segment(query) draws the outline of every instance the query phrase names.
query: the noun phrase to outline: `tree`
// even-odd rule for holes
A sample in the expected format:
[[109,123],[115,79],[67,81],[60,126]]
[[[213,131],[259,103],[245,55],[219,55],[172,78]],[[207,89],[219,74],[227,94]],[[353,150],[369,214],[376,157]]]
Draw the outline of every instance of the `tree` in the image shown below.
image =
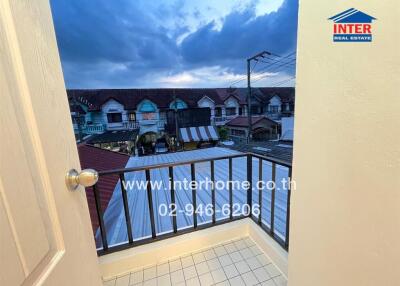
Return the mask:
[[220,139],[220,140],[225,141],[223,140],[228,140],[229,138],[229,131],[227,127],[225,126],[219,126],[218,128],[218,132]]

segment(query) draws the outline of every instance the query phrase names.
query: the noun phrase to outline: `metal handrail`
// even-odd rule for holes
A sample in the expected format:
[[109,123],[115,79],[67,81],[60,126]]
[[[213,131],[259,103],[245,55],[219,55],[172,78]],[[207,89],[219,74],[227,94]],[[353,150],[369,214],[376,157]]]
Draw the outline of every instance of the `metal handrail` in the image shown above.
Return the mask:
[[163,168],[167,168],[171,166],[175,167],[176,166],[189,165],[195,163],[201,163],[208,162],[212,160],[217,161],[222,160],[226,160],[230,158],[237,158],[244,157],[250,155],[256,158],[261,159],[275,163],[282,166],[290,168],[291,164],[286,161],[281,160],[276,158],[265,156],[250,152],[238,154],[232,155],[222,156],[210,158],[191,160],[187,160],[178,162],[166,163],[156,164],[143,166],[127,168],[113,169],[112,170],[98,171],[99,175],[109,175],[129,172],[133,172],[149,170]]
[[[98,250],[98,255],[102,255],[158,240],[205,228],[205,225],[197,225],[197,213],[193,211],[193,226],[182,230],[177,229],[176,214],[172,216],[172,226],[171,233],[163,234],[156,234],[152,188],[150,183],[147,184],[147,195],[151,228],[151,238],[143,238],[138,241],[133,239],[133,234],[127,196],[127,191],[124,186],[125,179],[124,174],[130,172],[134,172],[145,171],[145,177],[147,182],[151,182],[151,175],[150,170],[164,168],[168,168],[168,175],[173,187],[174,175],[173,168],[179,166],[186,165],[190,165],[191,180],[196,181],[196,164],[210,162],[211,181],[215,181],[215,161],[224,160],[228,160],[229,163],[228,168],[229,180],[232,180],[233,166],[232,161],[236,158],[247,157],[247,180],[250,185],[247,191],[247,205],[250,209],[249,215],[242,215],[238,217],[232,217],[232,211],[233,199],[232,186],[229,187],[229,194],[230,214],[228,219],[216,220],[215,215],[216,200],[215,199],[215,190],[211,190],[212,205],[214,212],[212,217],[212,221],[207,227],[213,226],[247,217],[251,218],[276,241],[284,248],[288,251],[289,243],[290,198],[291,194],[290,183],[287,191],[286,212],[285,239],[277,235],[274,230],[275,226],[274,222],[275,218],[275,189],[271,189],[270,210],[270,226],[265,225],[261,218],[263,199],[263,193],[261,189],[258,189],[258,201],[260,212],[257,218],[252,215],[253,203],[253,190],[252,186],[253,172],[253,157],[259,160],[258,168],[259,180],[262,176],[263,170],[263,160],[272,163],[272,181],[276,181],[276,167],[280,165],[288,168],[288,176],[291,180],[292,168],[290,163],[280,160],[252,153],[241,153],[237,154],[205,159],[190,160],[173,163],[165,163],[146,166],[110,170],[98,172],[100,177],[110,175],[119,175],[128,236],[128,242],[109,247],[107,239],[107,231],[105,226],[101,204],[100,192],[97,184],[92,187],[94,195],[103,249]],[[192,189],[191,193],[193,209],[195,210],[197,205],[196,196],[196,189]],[[171,202],[175,204],[175,191],[172,186],[170,190]]]

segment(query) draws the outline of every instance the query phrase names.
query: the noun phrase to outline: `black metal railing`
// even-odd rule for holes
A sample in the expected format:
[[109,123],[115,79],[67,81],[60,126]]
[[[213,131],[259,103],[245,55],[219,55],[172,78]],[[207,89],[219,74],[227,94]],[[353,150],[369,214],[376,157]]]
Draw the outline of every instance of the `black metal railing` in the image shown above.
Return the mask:
[[[291,194],[290,183],[292,171],[292,167],[290,163],[252,153],[243,153],[233,155],[217,157],[216,158],[195,160],[172,163],[166,163],[147,166],[111,170],[99,172],[100,180],[106,176],[115,175],[119,175],[128,241],[110,246],[107,239],[107,231],[104,220],[104,211],[101,206],[100,190],[98,183],[92,187],[96,206],[97,216],[99,223],[99,235],[101,240],[102,248],[98,249],[98,255],[102,255],[155,241],[230,222],[249,217],[251,218],[276,241],[288,251],[289,241],[290,201]],[[216,194],[214,184],[211,190],[212,217],[210,222],[198,224],[197,217],[197,213],[193,211],[193,225],[178,230],[176,207],[172,212],[171,218],[172,222],[172,229],[168,233],[157,234],[154,212],[153,192],[151,183],[151,170],[160,169],[168,169],[168,176],[171,183],[169,195],[171,204],[176,204],[176,191],[174,188],[174,168],[185,165],[190,166],[190,175],[192,181],[196,181],[196,164],[209,162],[210,166],[210,181],[215,182],[215,162],[223,160],[228,160],[228,180],[232,182],[234,171],[234,159],[239,158],[247,158],[247,179],[249,186],[246,193],[246,200],[249,211],[248,213],[235,216],[233,214],[233,188],[229,183],[228,190],[229,216],[218,219],[216,217]],[[148,206],[151,231],[151,237],[141,238],[134,241],[132,226],[135,222],[131,218],[125,181],[125,174],[133,172],[142,172],[145,171],[145,179],[147,182],[147,202]],[[258,180],[262,181],[264,172],[263,167],[263,162],[268,162],[271,166],[271,176],[270,180],[276,185],[276,174],[277,166],[282,166],[288,169],[287,177],[289,182],[286,190],[285,227],[285,234],[280,234],[275,231],[276,192],[275,188],[265,191],[261,188],[253,189],[253,168],[254,158],[258,165]],[[266,200],[262,197],[270,191],[269,198],[269,214],[270,218],[269,222],[262,218],[264,209],[263,205]],[[256,201],[259,206],[259,211],[258,215],[254,215],[253,210],[253,192],[258,194]],[[192,188],[191,198],[194,211],[197,206],[196,189]],[[243,166],[237,166],[239,169]]]

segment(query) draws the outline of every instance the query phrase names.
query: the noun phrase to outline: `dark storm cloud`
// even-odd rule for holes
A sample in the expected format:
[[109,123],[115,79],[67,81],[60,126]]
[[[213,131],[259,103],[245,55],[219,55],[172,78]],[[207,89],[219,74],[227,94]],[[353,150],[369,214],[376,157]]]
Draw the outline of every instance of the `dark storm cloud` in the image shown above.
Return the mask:
[[62,58],[67,61],[90,62],[106,61],[120,63],[128,63],[133,61],[148,60],[151,65],[159,66],[159,58],[178,53],[175,41],[167,37],[165,29],[154,24],[153,20],[140,5],[132,5],[132,1],[110,1],[106,0],[94,1],[79,1],[73,0],[69,1],[53,0],[52,7],[57,37]]
[[[171,4],[149,4],[155,2],[122,0],[118,1],[100,0],[92,1],[68,0],[52,0],[51,2],[58,43],[67,87],[74,88],[129,87],[142,86],[145,79],[151,84],[151,79],[157,75],[164,74],[172,75],[196,68],[218,65],[239,73],[243,73],[243,59],[266,48],[280,55],[295,49],[297,22],[297,0],[287,0],[277,12],[255,17],[255,8],[251,6],[240,12],[233,12],[223,19],[221,31],[216,31],[213,22],[204,25],[185,38],[180,46],[176,40],[190,30],[184,19],[189,16],[182,11],[183,0],[176,1]],[[195,9],[189,14],[199,16],[201,12]],[[172,26],[163,24],[167,19],[173,22]]]
[[268,50],[274,53],[283,55],[287,53],[295,50],[296,44],[297,22],[297,16],[298,4],[297,0],[286,0],[277,12],[273,12],[259,17],[255,17],[255,9],[252,7],[240,12],[234,12],[225,17],[221,30],[216,30],[213,22],[206,25],[194,33],[190,35],[183,41],[181,49],[184,60],[188,63],[199,64],[205,64],[216,63],[226,60],[242,60],[250,56],[263,50]]

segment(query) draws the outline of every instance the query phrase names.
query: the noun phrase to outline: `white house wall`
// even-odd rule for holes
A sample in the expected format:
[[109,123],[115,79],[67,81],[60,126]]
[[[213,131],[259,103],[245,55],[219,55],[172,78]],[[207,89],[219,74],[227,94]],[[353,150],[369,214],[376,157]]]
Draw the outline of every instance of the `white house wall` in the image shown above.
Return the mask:
[[123,125],[123,123],[108,123],[107,114],[108,113],[121,113],[122,115],[122,121],[127,121],[127,113],[122,104],[113,99],[109,99],[106,103],[102,105],[102,112],[103,122],[107,125],[107,129],[120,129]]
[[[139,133],[140,135],[149,132],[155,132],[155,133],[159,132],[158,123],[160,119],[160,112],[158,107],[155,103],[147,99],[142,101],[137,105],[136,115],[136,119],[139,123],[140,128]],[[143,103],[145,103],[146,102],[150,102],[155,108],[155,115],[154,120],[143,120],[143,113],[139,111]]]
[[[85,120],[87,124],[102,125],[106,127],[106,130],[121,130],[125,129],[129,120],[129,114],[132,110],[126,110],[122,104],[112,98],[102,105],[100,111],[96,111],[88,112],[87,110],[87,106],[81,106],[87,112],[85,115]],[[135,110],[136,120],[140,128],[139,134],[142,134],[148,132],[155,132],[157,133],[163,130],[163,124],[159,124],[161,119],[160,115],[160,111],[156,103],[144,98],[137,106],[137,109]],[[242,116],[247,116],[247,107],[245,104],[241,106],[236,97],[229,96],[222,105],[216,105],[212,99],[204,95],[197,103],[197,106],[201,108],[210,108],[211,114],[211,121],[215,121],[215,108],[221,108],[221,113],[222,119],[226,117],[226,108],[230,108],[234,107],[236,110],[236,114],[239,114],[239,108],[242,107]],[[280,97],[278,96],[273,96],[268,104],[262,103],[255,97],[252,98],[252,106],[263,107],[265,111],[268,111],[269,105],[274,105],[279,107],[279,113],[283,110]],[[147,101],[151,102],[155,106],[154,119],[150,120],[143,120],[143,113],[139,111],[142,104]],[[118,123],[108,123],[107,113],[121,113],[122,117],[122,122]],[[226,121],[218,121],[219,125],[224,125]]]
[[[281,100],[279,96],[275,96],[271,98],[269,103],[268,107],[271,106],[278,106],[279,113],[282,109],[281,108]],[[266,109],[269,110],[269,109],[270,108]]]
[[235,111],[237,115],[239,112],[239,105],[238,101],[234,98],[233,97],[229,97],[224,103],[225,104],[225,108],[223,109],[228,108],[235,108]]
[[203,97],[202,99],[198,101],[198,107],[205,108],[210,108],[211,112],[211,117],[214,117],[215,115],[215,105],[213,101],[207,97]]

